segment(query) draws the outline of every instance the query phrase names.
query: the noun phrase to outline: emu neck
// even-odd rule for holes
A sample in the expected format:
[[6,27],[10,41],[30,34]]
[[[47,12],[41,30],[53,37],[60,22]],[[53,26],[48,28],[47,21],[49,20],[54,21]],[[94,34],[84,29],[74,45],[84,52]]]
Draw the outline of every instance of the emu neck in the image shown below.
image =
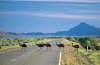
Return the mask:
[[36,42],[35,44],[38,46],[38,44]]
[[72,45],[73,47],[73,42]]
[[19,43],[19,44],[21,47],[23,46]]
[[57,42],[56,45],[58,46]]

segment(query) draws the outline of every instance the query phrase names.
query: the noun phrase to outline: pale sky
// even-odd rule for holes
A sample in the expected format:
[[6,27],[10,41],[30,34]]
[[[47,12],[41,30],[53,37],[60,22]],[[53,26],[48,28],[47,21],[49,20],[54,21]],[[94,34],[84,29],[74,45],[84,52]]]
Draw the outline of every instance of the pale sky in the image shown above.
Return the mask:
[[[38,1],[38,2],[34,0],[30,1],[25,1],[25,0],[20,1],[16,0],[12,1],[2,0],[4,1],[0,1],[0,31],[9,32],[16,32],[20,33],[25,32],[40,32],[47,33],[61,31],[67,31],[71,28],[72,28],[77,25],[83,22],[84,22],[90,25],[100,28],[100,2],[97,2],[100,0],[91,0],[85,1],[87,0],[81,0],[81,2],[78,0],[69,0],[72,2],[70,2],[67,0],[57,0],[53,1],[55,0]],[[63,2],[58,2],[58,1],[62,1]],[[49,2],[52,1],[54,2]]]

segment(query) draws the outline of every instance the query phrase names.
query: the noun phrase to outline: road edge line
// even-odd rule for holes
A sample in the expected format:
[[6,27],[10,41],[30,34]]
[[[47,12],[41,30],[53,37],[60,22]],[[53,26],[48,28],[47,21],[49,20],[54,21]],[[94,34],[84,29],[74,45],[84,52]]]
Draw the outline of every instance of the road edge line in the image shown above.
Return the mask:
[[59,61],[58,65],[61,65],[61,50],[60,53]]

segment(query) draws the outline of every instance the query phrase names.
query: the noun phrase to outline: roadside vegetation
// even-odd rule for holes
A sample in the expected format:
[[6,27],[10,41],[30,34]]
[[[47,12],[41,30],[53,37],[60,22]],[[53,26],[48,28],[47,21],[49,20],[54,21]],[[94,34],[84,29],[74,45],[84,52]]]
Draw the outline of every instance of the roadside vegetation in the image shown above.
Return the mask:
[[[94,47],[99,46],[100,46],[100,38],[94,37],[66,37],[66,39],[61,42],[65,45],[64,51],[62,51],[62,60],[61,65],[99,65],[100,63],[100,50],[98,50]],[[90,45],[87,45],[91,47],[91,49],[88,49],[88,52],[89,54],[86,53],[86,49],[83,47],[86,46],[85,43],[85,39],[88,39],[90,41]],[[79,47],[77,51],[74,47],[73,47],[71,43],[73,43],[75,45],[79,45]]]
[[56,38],[0,38],[0,53],[2,51],[6,51],[11,49],[15,49],[20,47],[19,44],[19,43],[22,44],[24,43],[28,45],[29,46],[31,46],[35,44],[35,40],[37,43],[45,42],[48,42]]

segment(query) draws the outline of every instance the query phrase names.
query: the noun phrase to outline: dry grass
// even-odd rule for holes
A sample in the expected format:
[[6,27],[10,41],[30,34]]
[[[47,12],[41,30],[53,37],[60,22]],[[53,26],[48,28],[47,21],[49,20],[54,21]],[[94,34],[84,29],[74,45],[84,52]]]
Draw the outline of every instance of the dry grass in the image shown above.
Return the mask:
[[2,49],[0,49],[0,53],[1,52],[9,50],[14,49],[21,47],[19,45],[16,45],[12,46],[2,46]]
[[[0,49],[0,53],[1,52],[9,50],[14,49],[21,47],[19,45],[16,45],[12,46],[2,46],[2,49]],[[43,39],[45,40],[41,40],[36,43],[46,42],[49,42],[53,40],[54,39]],[[32,43],[27,43],[28,46],[31,46],[35,44],[34,42],[30,42]]]
[[94,52],[90,55],[88,57],[90,62],[94,64],[92,65],[100,65],[100,51],[95,51],[97,52]]
[[[70,41],[67,40],[62,41],[62,43],[64,43],[65,44],[65,50],[62,52],[62,62],[61,63],[62,65],[93,65],[90,62],[89,63],[85,56],[83,55],[81,53],[85,53],[85,50],[82,50],[81,48],[83,48],[80,46],[80,49],[78,51],[75,51],[75,48],[72,47]],[[78,44],[78,43],[74,43],[74,44]],[[80,53],[80,52],[82,52]],[[80,44],[79,45],[80,45]]]

